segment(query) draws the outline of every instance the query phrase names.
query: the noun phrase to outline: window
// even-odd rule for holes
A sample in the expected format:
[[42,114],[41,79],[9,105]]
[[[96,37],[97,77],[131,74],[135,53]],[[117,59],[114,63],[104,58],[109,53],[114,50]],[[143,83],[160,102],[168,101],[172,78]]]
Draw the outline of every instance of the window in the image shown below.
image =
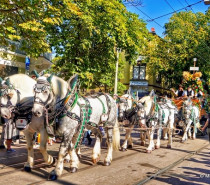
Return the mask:
[[146,76],[146,66],[144,65],[140,65],[142,66],[134,66],[133,69],[133,79],[145,80]]

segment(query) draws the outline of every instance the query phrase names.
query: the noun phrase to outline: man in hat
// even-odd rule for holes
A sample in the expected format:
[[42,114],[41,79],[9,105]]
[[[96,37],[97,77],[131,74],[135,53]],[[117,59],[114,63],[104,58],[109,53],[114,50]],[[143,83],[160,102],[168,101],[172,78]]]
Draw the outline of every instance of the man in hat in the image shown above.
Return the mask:
[[177,98],[184,97],[185,96],[185,92],[182,86],[183,85],[181,85],[180,84],[178,89],[175,93],[175,94]]

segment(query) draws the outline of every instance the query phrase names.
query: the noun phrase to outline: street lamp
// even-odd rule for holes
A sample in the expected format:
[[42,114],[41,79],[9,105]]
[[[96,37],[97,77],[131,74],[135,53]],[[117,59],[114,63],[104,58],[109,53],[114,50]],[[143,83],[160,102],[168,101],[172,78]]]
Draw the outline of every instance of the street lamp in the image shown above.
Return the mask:
[[[194,68],[196,65],[197,58],[193,58],[194,64]],[[195,71],[195,69],[193,72],[194,75]]]
[[117,94],[117,90],[118,76],[118,70],[119,58],[119,54],[121,51],[121,49],[119,48],[115,49],[117,50],[117,57],[116,66],[115,79],[114,92],[114,94]]

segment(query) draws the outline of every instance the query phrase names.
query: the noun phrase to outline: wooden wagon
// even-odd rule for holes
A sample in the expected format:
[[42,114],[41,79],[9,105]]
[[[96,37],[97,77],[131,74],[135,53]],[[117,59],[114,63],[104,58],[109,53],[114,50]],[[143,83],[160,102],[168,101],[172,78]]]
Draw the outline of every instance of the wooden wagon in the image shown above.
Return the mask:
[[[206,112],[204,108],[202,108],[201,104],[201,100],[196,98],[192,99],[193,104],[198,106],[200,111],[200,118],[204,115],[206,115]],[[178,110],[180,110],[183,104],[183,102],[187,99],[183,98],[181,99],[173,99],[174,104],[177,106]]]

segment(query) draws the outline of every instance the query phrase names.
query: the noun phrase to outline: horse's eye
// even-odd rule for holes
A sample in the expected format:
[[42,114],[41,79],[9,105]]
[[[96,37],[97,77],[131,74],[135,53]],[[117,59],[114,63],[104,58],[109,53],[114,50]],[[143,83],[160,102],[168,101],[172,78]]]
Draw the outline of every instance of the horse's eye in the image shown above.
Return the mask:
[[46,90],[44,90],[43,93],[46,94],[49,92]]

